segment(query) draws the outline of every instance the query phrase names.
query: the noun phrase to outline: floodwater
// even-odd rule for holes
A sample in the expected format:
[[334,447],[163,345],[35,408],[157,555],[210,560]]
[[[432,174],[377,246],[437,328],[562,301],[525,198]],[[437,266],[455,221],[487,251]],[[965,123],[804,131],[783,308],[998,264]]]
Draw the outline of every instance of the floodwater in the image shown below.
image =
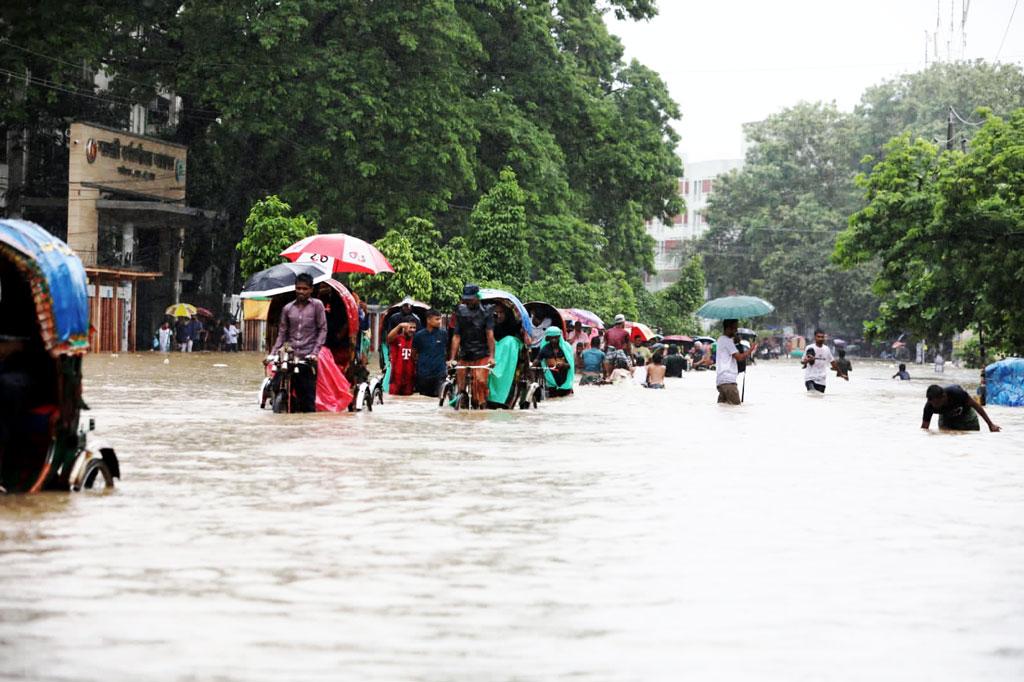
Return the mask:
[[[738,680],[951,680],[1024,679],[1024,410],[990,409],[1003,433],[941,434],[918,429],[930,368],[911,366],[913,382],[892,382],[892,365],[857,362],[849,384],[831,377],[825,398],[806,397],[797,361],[762,362],[750,370],[742,408],[715,405],[714,374],[690,372],[661,392],[633,386],[589,387],[530,412],[454,413],[422,398],[388,399],[371,413],[282,416],[256,408],[261,365],[256,354],[139,355],[88,357],[86,392],[101,437],[117,448],[124,478],[113,493],[0,498],[0,680]],[[977,373],[947,371],[944,380],[969,383]]]

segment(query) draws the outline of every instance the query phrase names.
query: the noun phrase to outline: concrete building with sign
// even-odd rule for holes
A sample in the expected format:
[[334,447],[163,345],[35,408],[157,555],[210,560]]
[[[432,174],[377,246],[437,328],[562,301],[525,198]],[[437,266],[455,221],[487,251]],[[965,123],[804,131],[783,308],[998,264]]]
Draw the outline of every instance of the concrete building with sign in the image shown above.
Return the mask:
[[190,277],[185,271],[182,249],[188,230],[207,228],[217,217],[215,212],[189,207],[186,203],[187,147],[99,125],[77,122],[70,126],[66,241],[83,260],[89,280],[92,327],[91,345],[95,351],[128,351],[148,348],[150,338],[163,319],[163,308],[180,300],[182,282]]

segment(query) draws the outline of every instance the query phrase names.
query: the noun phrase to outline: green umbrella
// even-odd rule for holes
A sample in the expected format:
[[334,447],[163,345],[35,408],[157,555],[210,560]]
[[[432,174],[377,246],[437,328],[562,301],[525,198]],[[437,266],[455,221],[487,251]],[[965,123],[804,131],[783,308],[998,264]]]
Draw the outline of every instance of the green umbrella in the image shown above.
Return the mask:
[[765,315],[773,311],[775,306],[760,298],[752,296],[728,296],[711,300],[706,303],[696,312],[697,316],[708,319],[737,319],[750,318]]
[[[774,306],[768,302],[760,298],[752,296],[728,296],[711,300],[706,303],[696,312],[697,316],[708,319],[733,319],[750,318],[767,314],[774,311]],[[745,401],[745,386],[747,373],[743,371],[743,386],[741,394],[741,402]]]

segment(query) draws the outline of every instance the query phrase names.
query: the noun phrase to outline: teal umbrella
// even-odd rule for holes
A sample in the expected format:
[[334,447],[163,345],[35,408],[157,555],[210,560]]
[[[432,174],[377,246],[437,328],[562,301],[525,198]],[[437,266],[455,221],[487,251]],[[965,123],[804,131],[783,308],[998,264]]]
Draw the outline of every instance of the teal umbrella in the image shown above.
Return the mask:
[[708,319],[737,319],[750,318],[765,315],[774,311],[774,306],[768,302],[760,298],[752,296],[728,296],[711,300],[706,303],[696,312],[697,316]]

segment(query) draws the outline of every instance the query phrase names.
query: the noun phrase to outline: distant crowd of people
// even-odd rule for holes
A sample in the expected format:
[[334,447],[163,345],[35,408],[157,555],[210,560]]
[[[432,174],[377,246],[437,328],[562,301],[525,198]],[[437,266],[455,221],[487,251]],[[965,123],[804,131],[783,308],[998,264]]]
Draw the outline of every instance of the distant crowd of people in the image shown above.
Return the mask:
[[222,320],[203,320],[198,315],[190,318],[166,318],[155,334],[152,346],[154,350],[166,353],[175,350],[181,352],[213,351],[234,352],[239,351],[240,332],[234,320],[230,318]]

